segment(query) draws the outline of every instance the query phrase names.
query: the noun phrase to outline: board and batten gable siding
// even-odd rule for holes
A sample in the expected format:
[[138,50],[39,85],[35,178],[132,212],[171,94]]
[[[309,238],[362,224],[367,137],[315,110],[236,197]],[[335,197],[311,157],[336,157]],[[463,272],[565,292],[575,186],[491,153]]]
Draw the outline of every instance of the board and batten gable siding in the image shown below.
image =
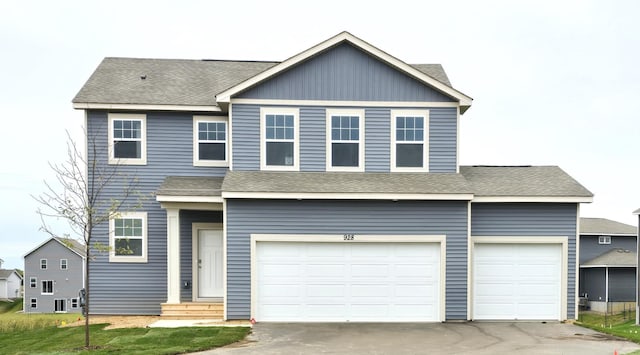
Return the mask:
[[[193,136],[193,114],[180,112],[167,113],[149,112],[146,114],[147,134],[147,165],[118,165],[119,177],[106,189],[102,197],[104,201],[121,198],[123,178],[136,178],[136,191],[143,197],[141,208],[131,208],[138,203],[137,197],[131,197],[120,211],[125,212],[146,212],[148,232],[148,258],[146,263],[110,263],[107,252],[98,252],[95,259],[91,264],[91,314],[160,314],[160,304],[167,301],[167,240],[166,213],[155,200],[154,194],[167,175],[178,176],[224,176],[227,168],[205,167],[194,167],[192,158]],[[97,162],[103,167],[107,161],[108,117],[106,111],[90,110],[87,115],[87,137],[95,141],[97,149]],[[108,245],[108,223],[102,223],[94,229],[93,241]],[[89,159],[93,160],[93,153],[90,145],[89,150]]]
[[229,319],[248,319],[250,315],[251,287],[250,263],[250,234],[328,234],[332,235],[353,234],[365,234],[388,235],[446,235],[446,320],[465,320],[467,316],[467,201],[333,201],[311,200],[232,200],[227,201],[227,315]]
[[[26,313],[52,313],[55,311],[54,304],[54,299],[66,299],[77,298],[80,290],[84,287],[83,282],[83,266],[82,257],[67,248],[54,240],[50,240],[39,248],[25,257],[24,291],[25,309]],[[43,280],[50,280],[54,281],[54,295],[42,295],[41,293]],[[60,259],[67,259],[67,270],[60,270]],[[34,311],[30,307],[30,298],[37,298],[37,307]],[[47,270],[40,269],[40,259],[47,259]],[[37,283],[35,288],[30,288],[30,277],[37,277]],[[71,304],[67,302],[67,312],[80,312],[80,309],[71,309]]]
[[330,100],[353,101],[417,101],[440,102],[454,102],[455,100],[426,85],[356,48],[349,44],[340,44],[245,91],[236,97],[241,98],[291,100]]
[[599,244],[599,236],[593,235],[580,235],[580,263],[584,263],[595,258],[596,257],[601,255],[608,251],[615,249],[621,249],[635,251],[637,247],[636,242],[636,236],[611,236],[611,244]]
[[471,203],[471,236],[549,236],[568,237],[567,316],[570,320],[575,317],[576,257],[576,239],[577,205],[568,203]]
[[[255,171],[260,169],[260,107],[269,107],[268,105],[233,104],[232,114],[233,136],[233,170]],[[429,172],[457,172],[457,118],[456,108],[451,108],[427,108],[429,112]],[[299,108],[300,133],[300,170],[309,172],[326,170],[326,108],[315,106],[286,106]],[[391,108],[365,107],[365,172],[390,172],[391,130]],[[352,109],[355,107],[347,107],[344,109]]]

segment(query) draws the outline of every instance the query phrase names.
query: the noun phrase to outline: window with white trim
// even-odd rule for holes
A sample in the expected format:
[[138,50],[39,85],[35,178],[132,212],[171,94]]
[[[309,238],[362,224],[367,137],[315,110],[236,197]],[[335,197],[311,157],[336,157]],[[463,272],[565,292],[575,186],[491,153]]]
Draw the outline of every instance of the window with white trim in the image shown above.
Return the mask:
[[60,259],[60,269],[63,270],[67,270],[68,268],[68,259]]
[[611,236],[599,236],[598,242],[600,243],[598,244],[611,244]]
[[425,110],[392,110],[391,113],[391,170],[394,171],[424,172],[428,171],[429,155],[428,145],[429,123],[429,112]]
[[194,116],[193,121],[194,122],[193,129],[194,133],[193,158],[194,166],[228,166],[228,146],[227,142],[228,132],[227,117],[205,116]]
[[30,288],[37,288],[37,278],[35,277],[30,277]]
[[45,270],[47,269],[47,259],[41,259],[40,262],[40,269]]
[[109,221],[110,249],[110,262],[147,262],[147,212],[134,212],[132,213],[121,213]]
[[37,307],[37,298],[31,298],[30,301],[30,306],[31,308],[36,309]]
[[78,298],[71,298],[71,308],[73,309],[77,309],[79,307],[79,303]]
[[46,295],[50,295],[54,294],[54,282],[51,280],[44,280],[43,279],[42,284],[41,294]]
[[261,108],[261,147],[260,151],[261,166],[261,170],[276,170],[295,171],[299,170],[299,110],[294,108]]
[[364,110],[339,110],[327,110],[327,171],[364,171]]
[[109,159],[109,164],[142,165],[146,165],[146,116],[143,114],[129,114],[109,113]]

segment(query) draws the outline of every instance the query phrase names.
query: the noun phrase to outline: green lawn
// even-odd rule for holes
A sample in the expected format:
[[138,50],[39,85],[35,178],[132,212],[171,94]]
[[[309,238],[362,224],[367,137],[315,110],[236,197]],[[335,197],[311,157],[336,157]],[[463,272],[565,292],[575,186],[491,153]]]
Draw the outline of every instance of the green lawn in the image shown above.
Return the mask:
[[601,332],[621,337],[640,344],[640,327],[635,325],[635,312],[629,312],[626,316],[622,314],[610,315],[605,318],[604,315],[593,313],[581,313],[579,319],[575,324]]
[[106,324],[91,325],[91,345],[99,348],[91,351],[78,350],[84,345],[84,327],[67,327],[59,328],[57,325],[74,321],[78,319],[78,315],[62,314],[24,314],[15,312],[22,309],[21,300],[12,304],[0,303],[0,348],[3,354],[102,354],[120,352],[131,354],[177,354],[204,350],[222,346],[244,339],[251,329],[247,327],[208,327],[162,328],[128,328],[105,330]]

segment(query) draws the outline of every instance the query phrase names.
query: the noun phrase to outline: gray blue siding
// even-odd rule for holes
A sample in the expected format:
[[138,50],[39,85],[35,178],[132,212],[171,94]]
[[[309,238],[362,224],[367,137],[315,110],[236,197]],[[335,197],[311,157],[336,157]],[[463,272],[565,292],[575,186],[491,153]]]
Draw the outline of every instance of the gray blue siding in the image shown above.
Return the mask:
[[[55,240],[51,240],[25,257],[24,292],[25,313],[54,313],[54,299],[66,299],[67,313],[81,313],[81,308],[71,309],[71,299],[78,298],[79,291],[84,287],[83,282],[83,258]],[[54,295],[41,295],[42,280],[49,280],[54,281]],[[60,259],[67,259],[68,267],[65,271],[60,269]],[[47,259],[47,270],[40,270],[40,259]],[[37,308],[33,310],[30,306],[30,298],[37,298]],[[35,289],[30,287],[30,277],[36,277],[37,281]]]
[[575,277],[576,263],[576,238],[577,208],[576,204],[526,203],[472,203],[471,236],[568,236],[568,279],[567,302],[567,317],[570,319],[575,317],[575,293],[576,281]]
[[[234,104],[232,109],[233,139],[233,170],[260,170],[260,146],[260,105]],[[429,152],[429,166],[430,172],[457,172],[457,142],[458,130],[456,108],[429,108],[430,115]],[[300,106],[300,171],[326,171],[326,107],[308,106]],[[366,107],[365,112],[365,171],[370,172],[390,172],[390,158],[391,108]]]
[[[635,268],[609,268],[609,301],[614,302],[635,302],[636,272]],[[580,294],[587,294],[588,300],[606,302],[606,272],[605,268],[580,268]]]
[[580,252],[579,256],[581,264],[593,259],[613,249],[623,249],[632,251],[636,251],[637,246],[636,243],[636,236],[611,236],[611,244],[599,244],[598,241],[599,237],[590,235],[580,235]]
[[[109,263],[107,253],[97,253],[96,259],[91,264],[90,288],[91,292],[91,314],[160,314],[160,304],[166,301],[167,287],[166,213],[155,200],[154,193],[167,175],[202,176],[224,176],[227,168],[194,167],[192,156],[193,128],[192,113],[164,113],[148,112],[147,117],[147,166],[122,165],[118,167],[119,179],[106,189],[102,198],[106,200],[120,197],[122,180],[126,178],[137,178],[137,192],[143,196],[142,207],[137,209],[133,207],[137,202],[136,198],[129,199],[121,211],[147,212],[148,234],[148,261],[144,263]],[[107,156],[107,111],[88,111],[88,137],[96,143],[97,151],[96,159],[101,167],[106,166]],[[104,223],[95,227],[93,241],[108,245],[108,224]],[[93,159],[93,152],[90,144],[89,159]]]
[[268,80],[238,95],[241,98],[294,100],[332,100],[355,101],[408,101],[451,102],[455,100],[406,75],[379,60],[348,44],[341,44]]
[[250,312],[250,234],[255,233],[294,234],[341,234],[348,233],[359,234],[446,235],[446,320],[465,320],[467,315],[467,203],[455,201],[441,202],[391,201],[341,201],[283,200],[279,201],[263,200],[228,200],[227,207],[227,310],[229,319],[249,319]]

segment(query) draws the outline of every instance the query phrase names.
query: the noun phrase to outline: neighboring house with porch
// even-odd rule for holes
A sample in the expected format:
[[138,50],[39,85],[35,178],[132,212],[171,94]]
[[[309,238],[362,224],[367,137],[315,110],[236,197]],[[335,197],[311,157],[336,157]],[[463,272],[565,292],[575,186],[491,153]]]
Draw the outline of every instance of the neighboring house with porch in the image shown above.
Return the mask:
[[81,313],[79,292],[84,286],[84,270],[85,260],[84,245],[72,239],[52,237],[24,255],[24,263],[25,267],[24,274],[24,304],[23,309],[25,313],[51,313],[58,312]]
[[586,306],[593,310],[603,312],[607,311],[612,312],[620,310],[635,308],[636,292],[637,246],[637,227],[604,218],[580,218],[580,295],[588,302]]
[[[140,193],[156,195],[138,208],[126,209],[107,224],[95,227],[94,241],[111,246],[109,255],[99,255],[92,261],[91,314],[203,315],[208,308],[221,318],[266,321],[386,321],[507,320],[518,319],[565,320],[577,317],[577,246],[579,204],[592,202],[592,194],[557,166],[459,166],[460,121],[473,99],[453,87],[440,64],[408,64],[345,31],[281,62],[105,58],[73,100],[74,108],[84,110],[87,135],[96,146],[87,157],[101,166],[116,165],[122,175],[136,176]],[[113,183],[104,199],[115,198],[121,186]]]

